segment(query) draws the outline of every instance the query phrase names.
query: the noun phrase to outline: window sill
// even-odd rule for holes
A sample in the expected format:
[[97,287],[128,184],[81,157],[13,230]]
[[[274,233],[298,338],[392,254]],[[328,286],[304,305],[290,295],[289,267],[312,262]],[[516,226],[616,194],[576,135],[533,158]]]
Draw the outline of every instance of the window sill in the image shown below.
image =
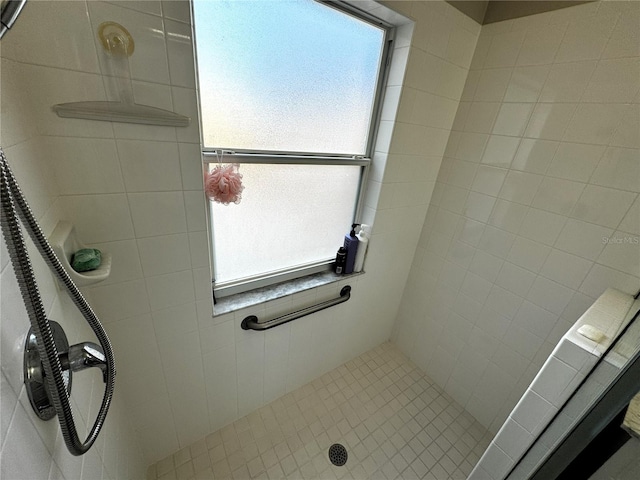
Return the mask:
[[226,314],[249,307],[291,295],[325,285],[342,281],[346,279],[357,277],[364,274],[364,271],[347,275],[337,275],[331,271],[327,271],[291,280],[245,292],[218,299],[213,309],[214,317]]

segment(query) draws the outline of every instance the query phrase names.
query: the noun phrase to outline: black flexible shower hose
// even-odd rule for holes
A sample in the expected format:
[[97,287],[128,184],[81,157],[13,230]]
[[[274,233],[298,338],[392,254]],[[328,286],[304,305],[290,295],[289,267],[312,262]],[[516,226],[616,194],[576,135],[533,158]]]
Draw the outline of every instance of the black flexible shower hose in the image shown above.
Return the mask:
[[[37,222],[10,168],[3,151],[0,146],[1,214],[0,222],[2,231],[28,316],[37,340],[38,351],[43,365],[45,378],[49,388],[49,394],[57,415],[65,443],[70,453],[77,456],[86,453],[94,443],[104,423],[113,396],[115,375],[115,360],[110,342],[99,320],[60,262]],[[62,368],[54,341],[52,331],[41,298],[34,273],[18,221],[19,216],[31,238],[48,265],[65,287],[74,303],[93,330],[103,349],[107,364],[104,397],[94,424],[86,439],[83,443],[78,435],[62,373]]]

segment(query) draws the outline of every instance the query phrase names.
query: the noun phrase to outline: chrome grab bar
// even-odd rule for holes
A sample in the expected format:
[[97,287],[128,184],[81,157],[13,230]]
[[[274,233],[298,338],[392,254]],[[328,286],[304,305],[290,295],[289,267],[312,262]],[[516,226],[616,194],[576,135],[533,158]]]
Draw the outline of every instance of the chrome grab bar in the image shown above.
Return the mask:
[[251,315],[244,318],[241,324],[242,330],[250,330],[263,331],[289,322],[302,317],[348,301],[350,297],[351,286],[347,285],[341,289],[339,298],[329,300],[289,313],[268,321],[263,322],[259,322],[257,316]]

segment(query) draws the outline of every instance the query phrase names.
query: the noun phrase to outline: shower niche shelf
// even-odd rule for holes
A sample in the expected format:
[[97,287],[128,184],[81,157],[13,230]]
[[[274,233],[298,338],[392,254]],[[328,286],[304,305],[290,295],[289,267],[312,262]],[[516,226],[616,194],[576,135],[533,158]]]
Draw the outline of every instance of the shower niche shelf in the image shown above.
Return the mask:
[[55,105],[51,108],[61,117],[103,121],[163,126],[186,127],[190,124],[190,118],[186,116],[166,110],[151,106],[137,104],[125,101],[82,101]]
[[70,223],[65,221],[59,221],[49,239],[54,251],[71,278],[78,287],[86,286],[98,283],[107,279],[111,271],[112,257],[110,253],[102,252],[102,260],[100,266],[94,270],[80,273],[75,271],[71,266],[71,260],[74,253],[83,248],[89,248],[78,240],[74,226]]

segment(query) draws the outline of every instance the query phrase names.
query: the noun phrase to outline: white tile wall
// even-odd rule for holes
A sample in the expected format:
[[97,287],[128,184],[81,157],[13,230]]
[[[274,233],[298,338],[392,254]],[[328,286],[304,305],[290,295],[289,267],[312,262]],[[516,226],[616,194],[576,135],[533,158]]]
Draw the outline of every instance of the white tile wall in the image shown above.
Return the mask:
[[[391,6],[412,19],[414,23],[379,5],[373,12],[403,25],[399,30],[370,186],[362,221],[375,225],[366,265],[367,274],[353,282],[352,299],[347,304],[265,334],[240,331],[239,322],[247,313],[273,313],[286,306],[276,303],[212,319],[198,122],[191,48],[187,1],[105,2],[78,2],[64,6],[75,23],[67,29],[62,11],[31,3],[2,46],[12,55],[2,63],[20,71],[20,81],[13,81],[14,89],[25,83],[31,96],[22,100],[27,108],[10,105],[16,127],[6,134],[21,140],[22,132],[35,124],[46,139],[49,175],[28,170],[44,186],[51,178],[59,183],[57,210],[51,222],[64,218],[75,223],[80,239],[115,254],[112,278],[85,291],[107,328],[119,358],[119,389],[135,418],[131,421],[149,464],[390,338],[390,334],[466,77],[480,27],[445,2],[389,2]],[[135,100],[192,116],[192,125],[184,129],[62,119],[52,114],[51,105],[63,102],[115,98],[109,64],[93,32],[105,19],[122,23],[134,37],[137,49],[131,59]],[[287,308],[334,296],[341,285],[333,285],[285,301]],[[47,44],[29,33],[42,30],[43,18],[51,18]],[[62,34],[60,52],[32,57],[23,52],[53,48]],[[46,210],[49,198],[34,187],[29,192]],[[397,244],[399,231],[404,232],[402,249]],[[457,254],[464,261],[464,244]],[[28,183],[35,180],[19,172]]]
[[[606,1],[483,26],[429,208],[393,335],[402,349],[462,405],[495,433],[564,332],[608,286],[632,294],[640,288],[640,245],[638,239],[640,171],[639,89],[639,30],[629,26],[640,17],[640,3]],[[467,321],[467,331],[454,329],[459,314]],[[500,386],[493,393],[486,390],[486,385]]]
[[[120,198],[115,195],[102,195],[124,191],[114,143],[106,140],[93,138],[43,136],[48,131],[39,129],[30,99],[32,91],[24,87],[33,71],[60,73],[48,67],[33,67],[30,63],[61,66],[71,75],[74,70],[97,71],[97,60],[91,43],[76,43],[73,36],[56,34],[76,28],[81,32],[88,29],[85,2],[64,2],[55,6],[45,3],[28,5],[9,35],[3,39],[1,76],[2,146],[44,232],[49,234],[62,216],[64,205],[60,194],[63,189],[73,196],[84,194],[94,197]],[[146,463],[131,425],[131,417],[124,405],[122,385],[118,384],[109,414],[98,439],[88,454],[76,458],[67,451],[56,419],[46,422],[39,420],[32,410],[23,384],[22,357],[29,322],[3,238],[0,267],[0,337],[1,341],[0,380],[0,477],[10,479],[139,479],[145,476]],[[59,291],[55,279],[29,240],[29,250],[47,315],[65,328],[70,343],[97,341],[65,293]],[[99,373],[86,371],[74,375],[71,403],[80,437],[84,439],[103,395],[103,382]],[[113,222],[114,238],[131,227],[126,216],[123,222]],[[98,212],[108,217],[119,205],[116,199],[111,207]],[[28,29],[36,21],[41,35],[33,35]],[[61,177],[56,166],[62,166],[73,174]],[[118,241],[119,251],[127,252],[127,246]]]

